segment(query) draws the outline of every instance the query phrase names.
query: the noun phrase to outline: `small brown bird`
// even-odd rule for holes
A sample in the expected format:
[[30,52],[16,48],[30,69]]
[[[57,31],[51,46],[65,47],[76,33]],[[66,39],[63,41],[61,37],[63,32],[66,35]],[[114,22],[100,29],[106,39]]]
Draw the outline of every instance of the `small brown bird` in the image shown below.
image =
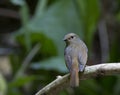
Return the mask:
[[79,36],[74,33],[70,33],[66,35],[65,34],[64,40],[66,43],[66,47],[64,52],[65,60],[66,65],[70,73],[70,85],[71,87],[75,87],[79,86],[79,71],[82,72],[83,72],[87,61],[88,53],[87,55],[88,50],[85,44],[79,37]]

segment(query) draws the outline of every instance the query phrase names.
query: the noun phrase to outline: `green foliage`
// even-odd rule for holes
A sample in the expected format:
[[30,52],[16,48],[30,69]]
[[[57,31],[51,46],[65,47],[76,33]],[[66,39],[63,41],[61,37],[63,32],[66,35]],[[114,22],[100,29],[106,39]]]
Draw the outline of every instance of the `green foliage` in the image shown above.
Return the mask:
[[51,70],[55,70],[60,72],[64,72],[62,73],[67,72],[67,70],[64,63],[63,58],[57,57],[52,57],[54,58],[47,59],[38,63],[33,63],[31,66],[31,68],[36,69],[36,70],[39,69]]
[[[35,44],[40,43],[41,47],[38,53],[39,57],[39,59],[45,58],[48,57],[57,55],[57,51],[56,47],[53,42],[52,39],[51,39],[47,37],[42,33],[34,31],[29,31],[29,37],[31,41],[31,46],[33,47]],[[19,43],[22,47],[24,52],[22,53],[25,53],[21,55],[24,55],[28,53],[29,52],[26,52],[28,48],[27,49],[28,45],[27,47],[25,40],[24,42],[25,39],[24,32],[20,34],[16,34],[16,38]]]
[[74,3],[77,11],[77,13],[79,16],[80,22],[82,22],[82,26],[85,40],[88,45],[88,46],[90,49],[92,44],[91,43],[93,40],[93,38],[95,31],[98,21],[99,16],[100,14],[100,10],[98,4],[98,0],[92,0],[92,2],[89,0],[73,0]]
[[24,86],[24,85],[29,83],[33,81],[34,79],[35,81],[35,76],[22,76],[24,77],[20,77],[16,79],[12,82],[9,84],[10,89],[11,88],[16,87],[20,87]]
[[120,55],[120,44],[118,44],[120,39],[119,38],[120,32],[117,31],[115,35],[114,42],[113,40],[112,45],[110,49],[111,49],[110,52],[111,50],[110,54],[111,52],[110,57],[111,60],[109,61],[114,62],[119,62],[120,60],[119,53]]
[[16,5],[23,5],[25,2],[25,0],[10,0],[11,2],[12,3]]
[[68,0],[61,0],[57,2],[56,3],[49,7],[49,9],[45,9],[47,10],[41,15],[41,10],[39,9],[38,8],[31,22],[30,24],[29,22],[28,28],[29,26],[30,30],[36,31],[36,30],[41,32],[45,34],[45,35],[53,40],[57,47],[59,55],[63,55],[63,51],[64,47],[63,40],[62,40],[64,36],[67,32],[75,32],[82,35],[82,33],[79,21],[78,22],[78,18],[77,16],[72,2]]
[[7,84],[5,79],[0,72],[0,95],[5,95],[7,90]]
[[98,94],[101,90],[100,86],[99,85],[95,80],[91,79],[87,80],[83,80],[80,84],[81,86],[79,87],[81,88],[76,90],[80,90],[84,92],[78,92],[84,95],[89,95],[87,94],[92,95],[96,95],[97,92]]

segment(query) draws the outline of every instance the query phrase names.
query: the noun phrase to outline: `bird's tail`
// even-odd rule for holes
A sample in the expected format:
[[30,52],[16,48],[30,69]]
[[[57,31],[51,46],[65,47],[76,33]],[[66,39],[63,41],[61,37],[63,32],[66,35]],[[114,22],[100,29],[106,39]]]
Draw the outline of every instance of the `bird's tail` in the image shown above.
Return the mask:
[[73,87],[78,87],[79,85],[79,74],[78,70],[73,70],[70,74],[70,86]]

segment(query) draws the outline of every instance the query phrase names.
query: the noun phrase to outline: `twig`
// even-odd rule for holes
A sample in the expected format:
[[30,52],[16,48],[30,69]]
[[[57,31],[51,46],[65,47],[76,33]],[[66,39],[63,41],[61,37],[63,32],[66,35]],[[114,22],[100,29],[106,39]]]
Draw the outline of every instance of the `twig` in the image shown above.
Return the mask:
[[[106,63],[102,64],[90,66],[87,66],[85,69],[84,73],[80,74],[80,80],[87,79],[91,77],[96,77],[108,75],[120,74],[120,63]],[[69,87],[69,74],[66,74],[66,75],[59,77],[55,80],[46,86],[35,94],[36,95],[58,95],[58,94],[61,90],[66,88]]]
[[15,79],[19,77],[23,74],[27,67],[30,62],[36,54],[40,48],[40,45],[38,44],[36,44],[27,56],[23,62],[21,67],[18,71],[15,76]]

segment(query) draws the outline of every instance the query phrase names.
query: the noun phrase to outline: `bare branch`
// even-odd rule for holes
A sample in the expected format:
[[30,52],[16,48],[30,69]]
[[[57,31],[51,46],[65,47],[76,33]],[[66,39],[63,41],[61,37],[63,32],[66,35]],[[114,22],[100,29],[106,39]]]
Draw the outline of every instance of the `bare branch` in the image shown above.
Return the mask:
[[[80,76],[80,80],[87,79],[91,77],[97,77],[101,76],[110,75],[118,74],[119,73],[120,75],[120,63],[106,63],[102,64],[90,66],[87,66],[85,69],[84,73],[81,73]],[[66,88],[69,87],[69,74],[67,74],[63,76],[58,76],[57,79],[52,82],[46,86],[34,95],[57,95],[61,90]]]
[[20,68],[16,74],[14,79],[15,79],[21,76],[22,74],[23,76],[23,74],[30,62],[37,53],[38,52],[40,48],[40,44],[38,42],[38,45],[37,43],[29,53],[23,62]]

